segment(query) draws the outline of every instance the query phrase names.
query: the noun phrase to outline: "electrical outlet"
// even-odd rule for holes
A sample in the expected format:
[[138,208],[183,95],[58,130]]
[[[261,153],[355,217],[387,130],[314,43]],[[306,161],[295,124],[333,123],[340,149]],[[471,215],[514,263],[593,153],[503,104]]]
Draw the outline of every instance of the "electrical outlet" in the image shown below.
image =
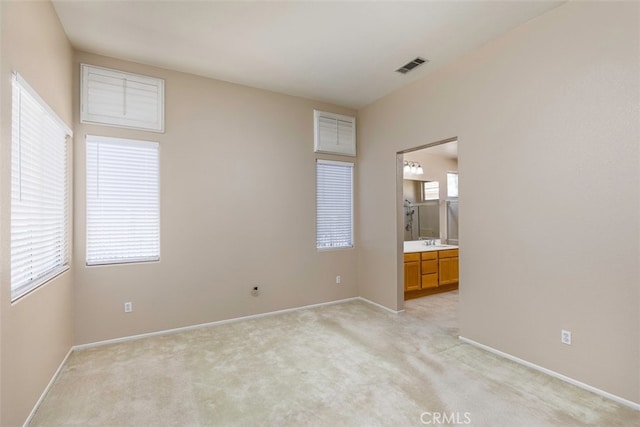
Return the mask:
[[572,335],[571,331],[566,330],[562,329],[564,330],[561,330],[561,342],[564,344],[571,345],[572,339]]
[[251,293],[251,295],[255,297],[257,297],[259,294],[259,289],[257,285],[256,285],[252,288]]
[[124,311],[125,313],[129,313],[133,311],[132,304],[131,302],[125,302],[124,305]]
[[341,284],[341,276],[339,275],[337,275],[335,281],[336,284]]

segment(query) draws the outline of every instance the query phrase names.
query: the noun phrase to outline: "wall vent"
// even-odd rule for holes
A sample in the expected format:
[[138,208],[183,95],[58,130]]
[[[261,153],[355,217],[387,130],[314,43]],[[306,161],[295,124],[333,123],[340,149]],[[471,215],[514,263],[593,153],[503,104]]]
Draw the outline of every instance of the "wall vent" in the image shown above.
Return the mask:
[[405,74],[417,67],[429,61],[419,57],[416,57],[416,58],[412,60],[396,70],[394,71],[401,73],[401,74]]

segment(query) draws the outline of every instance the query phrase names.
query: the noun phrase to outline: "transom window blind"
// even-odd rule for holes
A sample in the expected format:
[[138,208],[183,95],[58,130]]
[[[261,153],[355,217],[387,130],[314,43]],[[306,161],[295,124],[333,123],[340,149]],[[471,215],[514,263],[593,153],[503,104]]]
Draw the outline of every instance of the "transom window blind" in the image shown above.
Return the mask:
[[315,136],[314,140],[315,148],[315,152],[352,156],[356,156],[355,123],[356,118],[337,114],[314,110],[314,118]]
[[82,64],[81,109],[81,122],[136,128],[160,132],[164,132],[164,80],[90,65]]
[[87,265],[158,261],[160,254],[159,180],[159,144],[155,142],[93,136],[88,135],[87,140]]
[[68,268],[69,262],[69,194],[67,156],[67,137],[71,136],[71,131],[24,80],[15,73],[12,80],[12,129],[10,230],[11,250],[11,300],[13,301],[44,283]]
[[316,219],[317,231],[317,249],[325,249],[348,248],[353,247],[353,163],[323,160],[318,159],[316,165],[316,183],[317,215]]

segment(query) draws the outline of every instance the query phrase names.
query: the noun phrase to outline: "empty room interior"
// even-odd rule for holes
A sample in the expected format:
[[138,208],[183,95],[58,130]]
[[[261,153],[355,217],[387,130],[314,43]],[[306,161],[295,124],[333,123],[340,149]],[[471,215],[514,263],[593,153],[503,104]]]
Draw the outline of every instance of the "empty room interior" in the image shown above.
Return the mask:
[[0,426],[315,425],[319,426],[448,425],[507,426],[640,425],[640,3],[570,1],[266,2],[1,0],[0,101]]

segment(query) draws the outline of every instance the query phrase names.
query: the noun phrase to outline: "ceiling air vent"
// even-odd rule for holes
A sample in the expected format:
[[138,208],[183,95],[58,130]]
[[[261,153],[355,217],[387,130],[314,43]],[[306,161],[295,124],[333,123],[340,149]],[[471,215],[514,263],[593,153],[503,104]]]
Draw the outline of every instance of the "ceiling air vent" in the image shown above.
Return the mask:
[[405,74],[417,67],[429,61],[419,57],[416,57],[416,58],[409,62],[404,65],[396,70],[395,71],[400,73]]

